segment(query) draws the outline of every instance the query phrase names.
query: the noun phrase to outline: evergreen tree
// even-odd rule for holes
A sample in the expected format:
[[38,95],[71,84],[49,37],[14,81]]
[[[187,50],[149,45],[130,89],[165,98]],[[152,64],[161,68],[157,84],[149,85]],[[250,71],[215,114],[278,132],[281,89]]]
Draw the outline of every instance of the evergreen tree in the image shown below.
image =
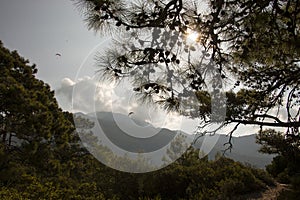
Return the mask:
[[[143,102],[156,102],[168,110],[179,110],[181,114],[194,118],[200,118],[205,123],[221,120],[214,117],[211,106],[221,106],[225,102],[214,103],[221,99],[222,95],[226,96],[226,114],[224,125],[232,123],[236,124],[253,125],[286,128],[289,134],[298,135],[300,123],[299,118],[300,76],[299,59],[299,9],[300,5],[297,0],[270,0],[256,1],[220,0],[194,1],[170,0],[129,1],[121,0],[76,0],[78,6],[84,10],[88,27],[103,34],[110,33],[116,40],[115,45],[98,58],[97,62],[104,78],[122,80],[127,78],[131,81],[133,89]],[[199,102],[193,105],[195,95]],[[212,89],[207,86],[212,79],[211,85]]]
[[286,191],[282,193],[279,199],[298,199],[300,189],[299,185],[300,181],[300,171],[299,167],[300,163],[300,142],[299,137],[292,134],[285,134],[281,132],[270,129],[266,129],[268,130],[261,131],[257,137],[257,142],[262,145],[261,152],[271,154],[277,154],[270,165],[266,166],[266,170],[281,183],[287,183],[292,185],[291,190]]
[[[1,100],[0,105],[0,132],[1,136],[0,149],[0,184],[1,188],[0,195],[0,199],[62,199],[74,197],[80,198],[93,198],[104,199],[103,195],[99,190],[95,189],[95,183],[92,178],[88,174],[88,170],[94,170],[91,164],[97,162],[82,146],[73,124],[73,115],[62,111],[59,107],[55,98],[54,93],[47,84],[35,77],[37,70],[35,65],[32,65],[15,51],[10,51],[3,46],[2,42],[0,42],[0,96]],[[85,189],[90,191],[83,194],[78,192]]]
[[295,175],[299,175],[300,171],[298,167],[300,163],[300,145],[299,138],[292,135],[285,135],[284,133],[272,130],[273,129],[269,129],[264,131],[261,131],[257,137],[257,142],[262,145],[260,151],[264,153],[273,154],[277,154],[277,157],[274,158],[271,165],[267,166],[267,171],[275,177],[281,177],[283,182],[289,182],[289,177],[293,177]]

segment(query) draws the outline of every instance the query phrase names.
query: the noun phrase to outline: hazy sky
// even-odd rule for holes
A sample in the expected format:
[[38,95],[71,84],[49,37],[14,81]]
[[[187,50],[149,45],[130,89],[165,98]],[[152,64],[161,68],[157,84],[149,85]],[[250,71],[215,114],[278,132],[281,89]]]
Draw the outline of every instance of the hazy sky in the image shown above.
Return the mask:
[[[67,77],[71,78],[75,77],[77,71],[80,65],[91,49],[99,43],[103,39],[92,31],[88,31],[83,19],[84,18],[77,8],[71,0],[53,0],[49,1],[43,0],[0,0],[0,38],[6,47],[12,50],[17,50],[23,56],[32,62],[37,64],[39,70],[37,77],[50,84],[53,88],[57,88],[63,78]],[[62,53],[61,57],[55,56],[56,53]]]
[[[105,86],[97,86],[97,77],[93,77],[95,71],[94,60],[95,53],[104,49],[104,43],[105,39],[98,34],[88,30],[83,15],[71,0],[0,0],[0,38],[6,47],[12,50],[17,50],[23,56],[36,64],[39,70],[37,76],[38,78],[43,80],[56,90],[56,95],[61,106],[65,109],[70,110],[72,106],[72,92],[75,86],[77,90],[76,98],[80,106],[75,110],[88,112],[93,111],[94,107],[93,103],[85,103],[94,101],[101,110],[109,111],[109,107],[113,107],[114,112],[126,113],[134,111],[136,117],[146,121],[151,121],[151,118],[164,119],[166,115],[161,115],[155,111],[150,115],[146,108],[142,108],[134,102],[130,96],[113,98],[114,94],[110,93],[109,87]],[[171,126],[179,123],[177,117],[171,116],[165,121]],[[196,122],[186,121],[184,123],[190,133],[195,128]],[[61,57],[54,55],[60,53]],[[94,95],[96,88],[98,93]],[[91,99],[91,95],[96,97]],[[107,103],[112,103],[108,107]],[[177,125],[174,129],[178,129]],[[250,129],[251,134],[253,130]]]

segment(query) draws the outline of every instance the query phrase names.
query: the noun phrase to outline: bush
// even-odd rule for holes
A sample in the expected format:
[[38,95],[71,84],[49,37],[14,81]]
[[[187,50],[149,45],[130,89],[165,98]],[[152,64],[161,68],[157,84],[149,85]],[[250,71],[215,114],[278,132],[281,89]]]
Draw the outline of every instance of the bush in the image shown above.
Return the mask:
[[299,195],[300,193],[300,174],[298,174],[294,176],[290,179],[291,181],[292,188],[296,191],[298,191]]
[[277,178],[278,182],[285,184],[291,183],[290,182],[290,178],[286,170],[282,172],[277,175]]
[[276,177],[287,168],[287,163],[288,163],[285,157],[284,157],[280,155],[281,156],[278,156],[274,157],[270,165],[267,165],[266,168],[267,172],[271,174],[274,177]]
[[271,186],[275,186],[275,184],[274,180],[271,175],[264,170],[262,169],[256,169],[251,167],[251,171],[254,176],[258,179],[262,181],[265,185]]

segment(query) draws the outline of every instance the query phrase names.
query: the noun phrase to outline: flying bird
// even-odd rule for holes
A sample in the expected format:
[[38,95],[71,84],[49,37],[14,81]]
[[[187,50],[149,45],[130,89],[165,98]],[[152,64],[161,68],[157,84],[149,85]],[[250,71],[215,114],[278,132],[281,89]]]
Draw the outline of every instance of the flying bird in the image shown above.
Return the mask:
[[56,53],[55,55],[61,57],[61,54],[60,53]]
[[135,113],[133,112],[129,112],[128,116],[132,115],[133,114]]

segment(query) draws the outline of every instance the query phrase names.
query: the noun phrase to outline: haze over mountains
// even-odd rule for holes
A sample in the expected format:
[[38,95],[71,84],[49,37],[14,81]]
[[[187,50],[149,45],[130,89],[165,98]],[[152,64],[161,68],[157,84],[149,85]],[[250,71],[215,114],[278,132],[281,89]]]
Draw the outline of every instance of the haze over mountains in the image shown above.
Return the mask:
[[[145,153],[159,150],[168,144],[180,133],[188,137],[189,141],[193,140],[194,136],[183,133],[180,131],[174,131],[163,128],[157,128],[146,122],[131,118],[129,116],[117,113],[105,112],[99,112],[86,114],[81,113],[77,113],[74,115],[94,121],[96,125],[91,129],[96,135],[98,131],[104,132],[105,136],[114,144],[124,150],[130,152],[141,152]],[[258,152],[260,145],[255,142],[255,134],[251,135],[232,138],[233,146],[231,152],[226,150],[225,156],[241,162],[250,164],[258,168],[263,168],[272,161],[274,155],[263,154]],[[216,143],[208,154],[209,159],[213,159],[218,152],[221,153],[226,149],[225,143],[229,141],[227,135],[219,135],[218,141]],[[205,138],[201,136],[193,146],[199,150]]]
[[[258,151],[260,149],[261,145],[260,145],[255,142],[256,140],[256,136],[257,135],[253,134],[251,135],[244,136],[238,137],[233,137],[232,139],[233,147],[230,153],[230,150],[226,151],[225,156],[232,159],[243,163],[247,163],[254,166],[258,168],[265,168],[266,165],[270,164],[272,160],[275,155],[263,154]],[[227,147],[223,145],[228,141],[228,137],[225,135],[220,135],[218,141],[210,153],[208,154],[209,158],[214,158],[217,153],[219,152],[223,153],[223,152],[226,148]],[[200,141],[196,144],[196,148],[200,146],[202,141],[200,138]]]

